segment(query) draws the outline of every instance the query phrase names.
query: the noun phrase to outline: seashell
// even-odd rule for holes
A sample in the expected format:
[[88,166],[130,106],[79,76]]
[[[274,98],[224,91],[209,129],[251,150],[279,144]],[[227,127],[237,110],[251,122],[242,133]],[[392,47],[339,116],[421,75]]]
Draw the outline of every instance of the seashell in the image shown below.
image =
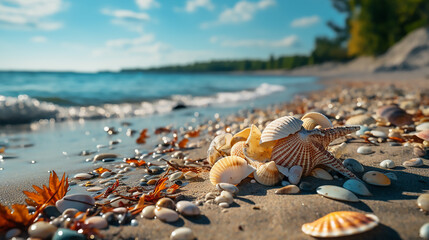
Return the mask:
[[347,144],[344,142],[340,144],[332,147],[329,147],[328,150],[335,158],[340,158],[346,148]]
[[426,223],[423,225],[422,226],[419,231],[419,235],[421,238],[426,240],[429,239],[429,222],[427,223]]
[[325,170],[321,168],[316,168],[312,170],[311,175],[312,176],[320,179],[327,180],[333,180],[333,177]]
[[424,130],[422,131],[421,131],[415,134],[416,137],[417,135],[417,137],[426,141],[429,141],[429,130]]
[[288,179],[291,184],[298,184],[301,178],[303,172],[303,168],[301,166],[295,165],[296,166],[292,166],[289,170],[289,174]]
[[389,105],[381,107],[377,110],[377,116],[390,123],[397,126],[409,125],[413,123],[412,118],[412,116],[408,114],[404,110],[400,108],[396,105]]
[[300,192],[299,186],[298,188],[296,185],[288,185],[286,186],[285,186],[275,191],[275,194],[280,194],[278,195],[287,194],[295,194]]
[[247,164],[247,161],[240,157],[234,156],[230,156],[221,159],[215,163],[210,171],[210,182],[214,185],[219,183],[223,183],[238,184],[239,183],[250,174],[255,171],[255,168]]
[[390,169],[395,167],[395,163],[391,160],[389,159],[385,159],[387,160],[383,160],[380,164],[381,167]]
[[344,188],[332,185],[324,185],[317,188],[316,191],[318,194],[331,199],[347,201],[352,202],[359,202],[359,199],[350,191]]
[[349,179],[343,184],[343,188],[344,188],[356,194],[364,196],[370,196],[372,195],[365,185],[360,181],[353,179]]
[[226,133],[217,136],[213,139],[208,149],[207,154],[207,159],[211,166],[214,165],[217,160],[222,157],[226,155],[227,151],[231,148],[230,144],[232,139],[232,134],[228,133]]
[[272,146],[268,145],[261,146],[260,143],[261,137],[261,133],[259,129],[254,125],[251,126],[250,134],[246,142],[245,147],[243,150],[244,154],[245,155],[247,159],[255,160],[259,161],[264,162],[270,159],[272,150]]
[[425,211],[429,211],[429,194],[425,193],[427,194],[422,194],[418,197],[417,201],[417,205],[423,210]]
[[429,122],[424,122],[416,126],[416,131],[420,132],[419,131],[429,130]]
[[246,158],[243,151],[245,147],[246,143],[245,141],[240,141],[233,145],[231,149],[231,156],[236,156],[240,157],[244,159],[246,159]]
[[301,130],[303,122],[303,121],[291,116],[286,116],[277,119],[268,124],[266,128],[264,130],[261,135],[261,144],[285,138],[292,134],[296,133]]
[[275,162],[271,161],[271,162],[266,163],[259,166],[254,174],[254,177],[257,182],[264,185],[268,186],[272,186],[276,184],[281,180],[282,176],[278,170],[276,166]]
[[248,127],[237,133],[232,137],[231,144],[229,144],[233,147],[237,142],[243,141],[246,141],[248,138],[250,134],[250,127]]
[[406,167],[418,167],[423,166],[423,162],[421,158],[413,158],[413,159],[406,161],[404,161],[402,165]]
[[289,169],[280,165],[276,165],[277,168],[280,173],[287,177],[289,176]]
[[374,152],[371,147],[367,146],[361,146],[357,149],[357,153],[364,155],[368,155],[373,153]]
[[357,115],[353,116],[346,120],[345,125],[351,126],[352,125],[370,125],[376,122],[375,119],[370,116],[365,114],[360,114],[362,115]]
[[349,170],[356,173],[360,173],[364,172],[364,168],[360,162],[354,159],[350,158],[343,160],[343,165]]
[[322,128],[332,128],[333,126],[331,121],[324,115],[320,113],[316,112],[308,112],[310,113],[306,113],[301,119],[303,122],[302,127],[303,127],[308,130],[311,130],[319,126]]
[[389,186],[391,183],[390,179],[385,175],[382,173],[375,171],[368,171],[362,177],[364,181],[370,184],[378,186]]
[[374,228],[378,225],[379,221],[378,217],[372,214],[363,214],[358,212],[348,211],[339,211],[330,213],[319,219],[311,223],[307,223],[302,226],[302,230],[305,234],[310,235],[314,237],[339,237],[348,236],[368,231]]

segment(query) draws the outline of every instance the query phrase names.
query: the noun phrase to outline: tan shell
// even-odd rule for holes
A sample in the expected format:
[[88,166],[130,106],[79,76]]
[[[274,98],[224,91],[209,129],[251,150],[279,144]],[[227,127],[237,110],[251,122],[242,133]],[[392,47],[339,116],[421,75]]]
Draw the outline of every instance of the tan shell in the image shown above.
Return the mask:
[[240,141],[238,142],[232,146],[231,151],[231,156],[237,156],[242,158],[245,159],[245,156],[243,150],[246,144],[246,142],[244,141]]
[[264,146],[260,145],[261,133],[259,129],[254,125],[251,126],[250,134],[246,142],[245,149],[243,150],[244,154],[248,160],[254,160],[264,162],[270,160],[272,149],[272,145],[270,145]]
[[212,165],[220,158],[227,155],[227,154],[231,147],[230,143],[231,143],[232,138],[232,134],[228,133],[226,133],[217,136],[213,139],[208,149],[207,154],[207,159],[211,166]]
[[246,141],[250,134],[250,127],[248,127],[239,132],[234,135],[233,136],[231,142],[231,146],[233,146],[238,142],[242,141]]
[[245,178],[250,174],[255,171],[255,168],[247,164],[247,161],[240,157],[234,156],[228,156],[230,157],[225,157],[217,161],[213,166],[210,171],[209,177],[212,184],[215,185],[219,183],[223,183],[238,184]]
[[292,116],[286,116],[277,119],[268,124],[266,128],[263,131],[261,135],[261,139],[260,143],[265,143],[285,138],[292,134],[293,134],[301,130],[302,128],[303,121]]
[[330,213],[319,219],[311,223],[307,223],[302,226],[302,231],[306,234],[310,235],[314,237],[335,237],[348,236],[368,231],[374,228],[378,225],[379,221],[378,217],[372,214],[363,214],[358,212],[348,211],[339,211]]
[[368,125],[372,124],[376,122],[374,118],[365,114],[360,114],[362,115],[357,115],[353,116],[347,120],[345,124],[350,126],[351,125]]
[[276,166],[275,162],[271,161],[271,162],[266,163],[259,166],[254,174],[254,177],[257,182],[264,185],[268,186],[272,186],[276,184],[281,180],[282,176],[278,170]]
[[347,144],[344,142],[342,143],[328,148],[328,151],[332,153],[332,155],[336,158],[340,158],[344,152],[346,148]]
[[324,115],[320,113],[316,112],[308,112],[310,113],[306,113],[301,119],[303,122],[302,126],[306,129],[309,130],[311,130],[319,126],[322,128],[332,128],[333,126],[331,121]]

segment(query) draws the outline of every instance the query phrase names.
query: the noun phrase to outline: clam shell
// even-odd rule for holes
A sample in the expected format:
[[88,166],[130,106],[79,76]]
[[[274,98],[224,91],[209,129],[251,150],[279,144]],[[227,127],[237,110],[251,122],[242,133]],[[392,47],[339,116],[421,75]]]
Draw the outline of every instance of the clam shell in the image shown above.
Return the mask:
[[224,134],[222,134],[215,137],[212,141],[208,149],[207,154],[207,159],[210,164],[211,165],[215,164],[215,162],[225,154],[225,156],[231,146],[230,145],[232,138],[232,134],[228,133]]
[[372,124],[376,122],[374,118],[365,114],[360,114],[362,115],[358,115],[350,117],[345,123],[345,125],[368,125]]
[[264,185],[268,186],[272,186],[276,184],[281,180],[282,176],[278,170],[276,166],[275,162],[271,161],[271,162],[266,163],[259,166],[254,174],[254,177],[257,182]]
[[295,194],[300,192],[300,188],[298,186],[294,185],[288,185],[286,186],[285,186],[275,191],[275,194],[281,195],[284,194]]
[[294,117],[290,116],[286,116],[277,119],[268,124],[266,128],[263,131],[261,137],[261,143],[265,143],[285,138],[292,134],[293,134],[299,131],[302,127],[303,121]]
[[363,183],[357,180],[353,179],[348,179],[343,185],[344,188],[356,194],[364,196],[369,196],[373,195],[371,193]]
[[429,130],[429,122],[424,122],[416,126],[416,131],[420,131]]
[[396,126],[409,125],[413,123],[412,118],[412,116],[408,114],[402,109],[395,105],[387,105],[389,106],[384,106],[379,108],[377,111],[377,115],[384,120],[389,122]]
[[339,211],[330,213],[319,219],[311,223],[307,223],[302,226],[302,231],[306,234],[310,235],[314,237],[335,237],[348,236],[368,231],[374,228],[378,225],[379,221],[378,217],[372,214],[363,214],[358,212],[348,211]]
[[322,128],[332,128],[333,126],[330,120],[324,115],[320,113],[316,112],[308,112],[310,113],[306,113],[301,119],[303,122],[302,126],[306,129],[309,130],[311,130],[319,126]]
[[373,185],[380,186],[389,186],[391,183],[390,179],[385,175],[382,173],[375,171],[368,171],[363,175],[362,179],[366,182]]
[[416,136],[421,139],[428,141],[429,141],[429,130],[424,130],[422,131],[421,131],[415,134],[415,136]]
[[232,146],[231,151],[231,156],[237,156],[242,158],[245,159],[245,156],[243,150],[245,146],[246,142],[245,141],[241,141],[239,142],[238,142]]
[[387,160],[383,160],[380,164],[380,167],[391,169],[395,167],[395,163],[391,160],[389,159],[385,159]]
[[238,142],[242,141],[246,141],[250,134],[250,127],[248,127],[237,133],[232,137],[231,144],[229,145],[233,146]]
[[210,171],[210,182],[214,185],[221,183],[229,183],[234,185],[239,183],[250,174],[255,171],[255,168],[247,164],[247,161],[240,157],[234,156],[230,156],[221,159],[214,164]]
[[338,200],[353,202],[359,202],[359,200],[355,194],[354,194],[350,191],[344,188],[332,185],[324,185],[317,188],[316,191],[318,194],[324,196],[324,197],[333,199]]
[[250,134],[246,142],[245,149],[243,150],[244,154],[248,160],[249,159],[264,162],[269,160],[271,156],[272,148],[272,146],[268,145],[263,145],[265,146],[260,145],[261,135],[261,133],[259,129],[254,125],[251,126]]
[[321,179],[326,180],[333,180],[333,177],[325,170],[321,168],[316,168],[311,171],[311,176]]

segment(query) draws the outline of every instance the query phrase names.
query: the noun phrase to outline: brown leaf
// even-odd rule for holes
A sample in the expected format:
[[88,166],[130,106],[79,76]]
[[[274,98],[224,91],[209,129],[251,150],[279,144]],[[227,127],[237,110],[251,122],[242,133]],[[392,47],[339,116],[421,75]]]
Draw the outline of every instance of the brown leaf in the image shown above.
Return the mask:
[[185,136],[190,138],[194,138],[199,136],[200,134],[200,130],[196,130],[192,131],[188,131]]
[[54,170],[50,175],[49,182],[49,187],[43,185],[43,189],[33,185],[33,188],[37,191],[35,192],[23,191],[24,194],[29,198],[25,200],[28,205],[39,207],[44,204],[49,205],[55,205],[56,202],[64,197],[68,191],[69,184],[68,182],[68,178],[65,178],[65,172],[60,181],[57,175]]
[[93,198],[97,200],[102,197],[106,198],[107,197],[119,186],[119,180],[117,179],[115,183],[111,186],[107,188],[105,192]]
[[136,139],[136,143],[141,144],[145,144],[146,142],[146,138],[150,137],[147,134],[148,129],[143,129],[140,133],[140,134],[137,140]]
[[28,210],[26,205],[20,204],[16,204],[12,205],[12,211],[7,207],[0,204],[0,232],[2,231],[6,231],[12,228],[21,228],[26,229],[29,225],[33,223],[35,216],[29,214]]
[[165,183],[168,178],[164,177],[165,178],[160,178],[157,182],[153,191],[147,194],[142,195],[139,200],[138,204],[132,209],[131,210],[132,214],[136,214],[142,211],[146,206],[155,204],[160,198],[164,197],[164,196],[161,191],[167,188]]
[[137,164],[135,165],[139,167],[144,165],[147,163],[143,160],[132,159],[129,159],[125,160],[125,162],[130,164],[131,163]]
[[105,172],[110,172],[112,171],[106,168],[100,167],[94,170],[94,171],[98,173],[99,174],[101,174]]
[[189,139],[185,138],[178,143],[179,148],[185,148],[187,143],[189,142]]
[[0,153],[4,153],[5,151],[5,147],[1,147],[3,148],[0,148]]
[[154,133],[157,135],[159,134],[166,133],[170,133],[171,131],[171,129],[164,127],[160,127],[156,129]]

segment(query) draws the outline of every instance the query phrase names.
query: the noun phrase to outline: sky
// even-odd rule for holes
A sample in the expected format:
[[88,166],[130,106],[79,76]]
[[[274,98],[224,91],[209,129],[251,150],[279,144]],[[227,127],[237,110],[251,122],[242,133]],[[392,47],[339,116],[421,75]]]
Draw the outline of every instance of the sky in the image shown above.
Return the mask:
[[325,25],[328,19],[340,24],[344,22],[345,16],[336,11],[329,0],[139,0],[0,0],[0,70],[88,71],[119,70],[125,68],[140,68],[191,63],[197,61],[206,61],[216,59],[266,59],[271,55],[278,56],[294,54],[309,54],[313,48],[315,36],[333,36],[333,32]]

